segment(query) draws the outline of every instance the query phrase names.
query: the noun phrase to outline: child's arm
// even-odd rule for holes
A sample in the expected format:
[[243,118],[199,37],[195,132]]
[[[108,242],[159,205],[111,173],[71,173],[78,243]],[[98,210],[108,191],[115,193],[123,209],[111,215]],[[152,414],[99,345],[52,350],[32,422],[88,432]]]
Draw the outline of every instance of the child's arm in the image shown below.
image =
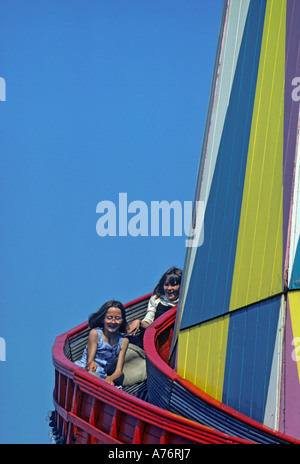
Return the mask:
[[122,375],[125,358],[125,356],[129,342],[129,338],[124,338],[122,342],[121,348],[119,354],[117,364],[114,373],[109,376],[105,378],[105,381],[113,385],[114,385],[114,381]]
[[142,321],[138,319],[133,321],[132,322],[129,326],[128,331],[129,334],[136,335],[137,331],[141,328],[146,329],[149,325],[150,324],[145,321]]
[[98,334],[96,329],[92,329],[89,334],[88,340],[87,353],[87,363],[85,368],[90,371],[95,372],[97,368],[97,364],[94,360],[96,352],[98,341]]
[[141,320],[137,319],[133,321],[129,324],[128,333],[135,335],[137,331],[141,328],[145,329],[153,322],[155,317],[156,307],[155,301],[153,296],[149,299],[147,310],[145,317]]

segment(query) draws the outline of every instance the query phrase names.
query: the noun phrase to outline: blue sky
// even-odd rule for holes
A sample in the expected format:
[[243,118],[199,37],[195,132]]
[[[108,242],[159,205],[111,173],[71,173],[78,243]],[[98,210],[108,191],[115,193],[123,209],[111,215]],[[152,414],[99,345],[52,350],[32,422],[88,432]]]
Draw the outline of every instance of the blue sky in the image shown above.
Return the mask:
[[212,75],[222,4],[221,0],[32,0],[2,0],[0,20],[0,75],[6,82],[6,101],[0,101],[0,231],[1,292],[0,333],[6,344],[6,360],[0,362],[0,443],[50,443],[46,413],[53,408],[54,371],[51,350],[56,336],[84,321],[106,301],[115,298],[125,303],[151,292],[163,272],[172,265],[183,267],[186,235],[165,237],[100,236],[96,234],[97,204],[106,200],[114,202],[118,210],[119,193],[127,192],[128,203],[137,200],[145,202],[150,209],[151,201],[193,201]]

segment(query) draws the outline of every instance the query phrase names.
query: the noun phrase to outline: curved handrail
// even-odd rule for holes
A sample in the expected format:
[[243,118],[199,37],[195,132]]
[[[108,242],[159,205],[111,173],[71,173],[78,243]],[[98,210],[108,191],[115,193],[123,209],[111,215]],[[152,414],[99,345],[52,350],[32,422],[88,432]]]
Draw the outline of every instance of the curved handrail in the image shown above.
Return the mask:
[[[282,443],[291,443],[300,444],[300,441],[285,434],[272,429],[246,416],[212,397],[193,384],[189,381],[184,379],[163,360],[156,349],[156,345],[160,335],[175,322],[177,307],[174,307],[161,316],[149,326],[144,335],[144,347],[148,362],[152,364],[159,372],[163,376],[171,381],[172,387],[176,384],[183,388],[190,397],[207,404],[213,414],[217,411],[219,414],[219,420],[223,419],[223,422],[219,424],[219,429],[230,435],[239,436],[255,441],[255,436],[259,439],[269,439],[273,442]],[[247,430],[246,435],[240,435],[236,432],[240,424]],[[210,423],[209,416],[206,425]],[[170,397],[172,396],[172,392],[170,388]],[[180,413],[184,415],[183,408]]]

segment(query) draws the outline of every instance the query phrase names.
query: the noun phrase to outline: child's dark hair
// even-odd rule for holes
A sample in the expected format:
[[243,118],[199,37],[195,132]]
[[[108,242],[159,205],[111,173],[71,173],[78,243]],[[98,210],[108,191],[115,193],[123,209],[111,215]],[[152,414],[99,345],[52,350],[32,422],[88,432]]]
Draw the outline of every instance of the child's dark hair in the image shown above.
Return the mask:
[[126,333],[127,327],[126,314],[124,306],[119,301],[111,300],[107,302],[98,310],[98,311],[90,315],[89,318],[88,324],[90,329],[97,328],[95,327],[103,328],[104,326],[104,321],[106,313],[107,312],[109,308],[114,307],[120,309],[122,314],[122,323],[119,329],[120,333]]
[[163,287],[166,281],[168,280],[171,285],[180,285],[181,283],[182,274],[182,270],[178,268],[174,267],[172,267],[166,271],[161,278],[155,288],[153,292],[154,296],[158,297],[164,294],[164,290]]

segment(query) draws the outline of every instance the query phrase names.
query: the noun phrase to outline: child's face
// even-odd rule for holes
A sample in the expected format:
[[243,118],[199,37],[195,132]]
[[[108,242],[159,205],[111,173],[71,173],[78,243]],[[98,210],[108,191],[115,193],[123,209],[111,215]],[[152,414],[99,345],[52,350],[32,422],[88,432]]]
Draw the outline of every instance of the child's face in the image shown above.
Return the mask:
[[113,333],[118,331],[122,323],[122,313],[120,309],[114,307],[110,307],[107,311],[104,320],[104,330],[110,333]]
[[170,283],[168,279],[167,279],[163,286],[164,292],[167,298],[171,301],[177,300],[179,296],[180,285],[178,284],[175,285]]

